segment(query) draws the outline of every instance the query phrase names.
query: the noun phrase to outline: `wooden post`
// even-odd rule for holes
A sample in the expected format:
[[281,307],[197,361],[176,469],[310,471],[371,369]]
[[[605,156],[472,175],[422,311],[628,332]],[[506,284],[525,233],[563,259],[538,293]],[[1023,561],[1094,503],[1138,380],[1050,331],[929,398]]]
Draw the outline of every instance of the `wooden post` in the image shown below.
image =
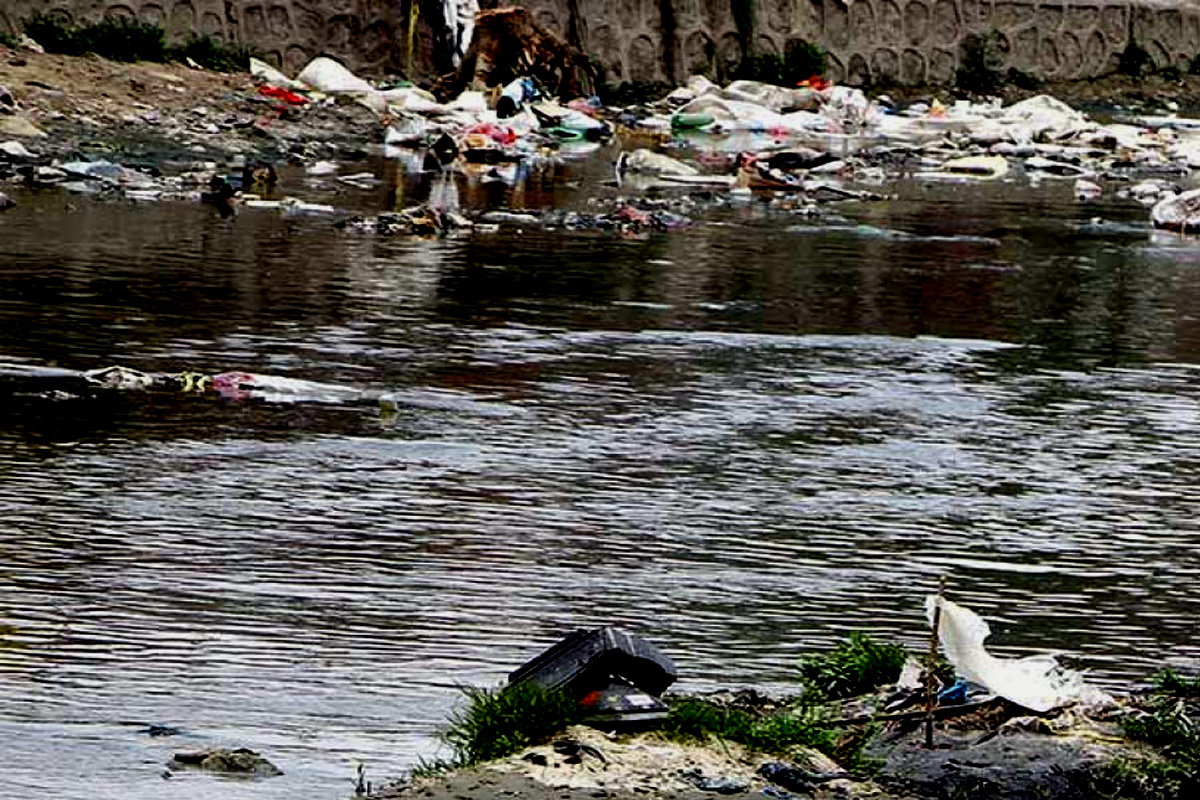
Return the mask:
[[418,22],[419,0],[409,0],[409,9],[406,27],[406,50],[405,77],[410,81],[414,80],[415,55],[414,51],[416,44],[416,29]]
[[935,674],[939,641],[939,631],[941,615],[941,601],[944,597],[945,587],[945,575],[939,577],[938,601],[935,605],[930,632],[926,669],[925,742],[925,749],[933,749],[933,736],[936,676]]

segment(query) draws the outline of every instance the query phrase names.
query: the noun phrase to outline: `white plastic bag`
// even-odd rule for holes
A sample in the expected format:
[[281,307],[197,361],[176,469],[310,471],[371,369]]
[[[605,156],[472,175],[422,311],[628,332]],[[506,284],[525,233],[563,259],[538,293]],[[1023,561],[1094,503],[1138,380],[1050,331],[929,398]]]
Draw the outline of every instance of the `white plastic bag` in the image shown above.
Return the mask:
[[348,93],[372,93],[376,90],[371,84],[357,76],[340,63],[328,57],[320,56],[309,62],[297,77],[298,81],[313,89],[329,94]]
[[1079,672],[1063,669],[1051,655],[1046,654],[1014,659],[997,658],[988,653],[982,643],[991,634],[987,622],[970,610],[944,598],[933,595],[926,597],[926,611],[931,624],[937,607],[941,607],[938,633],[944,653],[962,678],[981,685],[998,695],[1028,709],[1041,713],[1082,700],[1090,700],[1103,693],[1086,686]]

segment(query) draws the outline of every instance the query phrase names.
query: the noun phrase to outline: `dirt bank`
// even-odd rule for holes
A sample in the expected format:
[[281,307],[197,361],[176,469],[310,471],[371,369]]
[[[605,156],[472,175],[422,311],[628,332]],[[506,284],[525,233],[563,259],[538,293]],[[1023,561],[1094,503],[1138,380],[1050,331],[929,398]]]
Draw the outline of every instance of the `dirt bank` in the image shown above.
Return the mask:
[[19,138],[42,154],[104,152],[125,158],[212,158],[240,154],[275,159],[294,153],[310,157],[354,157],[382,138],[380,120],[360,105],[330,101],[299,107],[261,95],[248,73],[227,74],[189,68],[181,64],[117,63],[94,56],[73,57],[8,50],[0,45],[0,85],[10,92],[17,106],[0,115],[0,139]]
[[[1113,74],[1096,79],[1050,82],[1025,88],[1009,84],[1002,87],[998,94],[1005,105],[1040,94],[1047,94],[1088,113],[1100,113],[1116,110],[1149,110],[1169,108],[1174,104],[1181,114],[1200,114],[1200,76],[1184,75],[1177,78],[1152,75],[1136,79],[1126,75]],[[931,93],[943,93],[951,98],[956,94],[953,90],[922,88],[911,90],[914,98],[928,97]],[[908,97],[909,89],[902,93]]]

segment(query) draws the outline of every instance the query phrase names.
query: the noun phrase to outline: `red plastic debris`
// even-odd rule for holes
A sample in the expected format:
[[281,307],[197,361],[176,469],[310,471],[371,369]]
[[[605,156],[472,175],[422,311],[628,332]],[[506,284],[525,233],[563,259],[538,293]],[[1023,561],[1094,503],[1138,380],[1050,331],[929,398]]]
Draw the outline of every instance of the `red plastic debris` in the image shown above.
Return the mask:
[[516,132],[510,127],[489,123],[481,123],[463,130],[464,135],[474,134],[486,136],[502,147],[512,146],[517,140]]
[[269,98],[282,100],[293,105],[302,105],[308,102],[308,98],[285,88],[267,85],[259,86],[259,93],[264,96]]
[[216,375],[212,377],[213,386],[218,389],[238,389],[255,382],[255,376],[251,374],[243,372],[230,372]]

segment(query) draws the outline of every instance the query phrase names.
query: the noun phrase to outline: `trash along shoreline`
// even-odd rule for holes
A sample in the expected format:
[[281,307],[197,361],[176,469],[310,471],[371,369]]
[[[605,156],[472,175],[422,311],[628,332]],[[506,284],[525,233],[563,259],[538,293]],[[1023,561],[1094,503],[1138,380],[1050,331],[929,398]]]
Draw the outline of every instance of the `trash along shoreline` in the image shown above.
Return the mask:
[[[715,210],[752,202],[798,219],[889,200],[895,182],[995,182],[1044,190],[1065,184],[1102,226],[1105,203],[1143,207],[1147,226],[1186,234],[1200,229],[1200,202],[1192,174],[1200,165],[1200,121],[1187,116],[1200,92],[1200,78],[1106,79],[1022,90],[1005,86],[993,97],[978,98],[938,88],[871,90],[829,84],[817,76],[792,88],[741,79],[721,86],[700,75],[647,102],[611,106],[595,94],[590,81],[571,78],[575,55],[519,7],[481,11],[468,55],[458,72],[426,88],[400,80],[368,81],[327,56],[314,59],[293,76],[251,58],[249,73],[218,74],[181,65],[117,64],[93,56],[65,57],[36,52],[36,43],[0,53],[0,192],[0,208],[16,207],[22,191],[55,190],[100,201],[206,203],[224,218],[250,212],[325,218],[347,234],[394,236],[470,235],[510,226],[647,236],[682,231]],[[589,158],[611,158],[612,172],[594,209],[525,207],[522,185]],[[423,188],[374,210],[336,201],[342,192],[381,186],[388,177],[362,164],[382,158]],[[486,208],[460,200],[478,187],[496,187]],[[325,180],[324,199],[315,199],[305,181]],[[1079,109],[1103,105],[1095,117]]]
[[1006,659],[991,655],[983,644],[991,632],[982,617],[939,594],[926,598],[932,648],[926,653],[910,654],[903,647],[854,633],[832,652],[801,657],[798,664],[800,691],[792,697],[769,697],[749,687],[688,695],[669,692],[677,671],[671,658],[641,637],[609,627],[576,631],[511,673],[505,685],[493,690],[466,689],[466,706],[453,715],[441,739],[455,755],[444,761],[421,764],[408,779],[373,781],[366,768],[360,769],[356,797],[446,800],[504,797],[565,800],[577,798],[700,798],[713,796],[791,798],[1160,798],[1193,796],[1199,782],[1200,743],[1193,726],[1200,707],[1200,680],[1164,671],[1150,685],[1123,694],[1101,690],[1048,654]]

